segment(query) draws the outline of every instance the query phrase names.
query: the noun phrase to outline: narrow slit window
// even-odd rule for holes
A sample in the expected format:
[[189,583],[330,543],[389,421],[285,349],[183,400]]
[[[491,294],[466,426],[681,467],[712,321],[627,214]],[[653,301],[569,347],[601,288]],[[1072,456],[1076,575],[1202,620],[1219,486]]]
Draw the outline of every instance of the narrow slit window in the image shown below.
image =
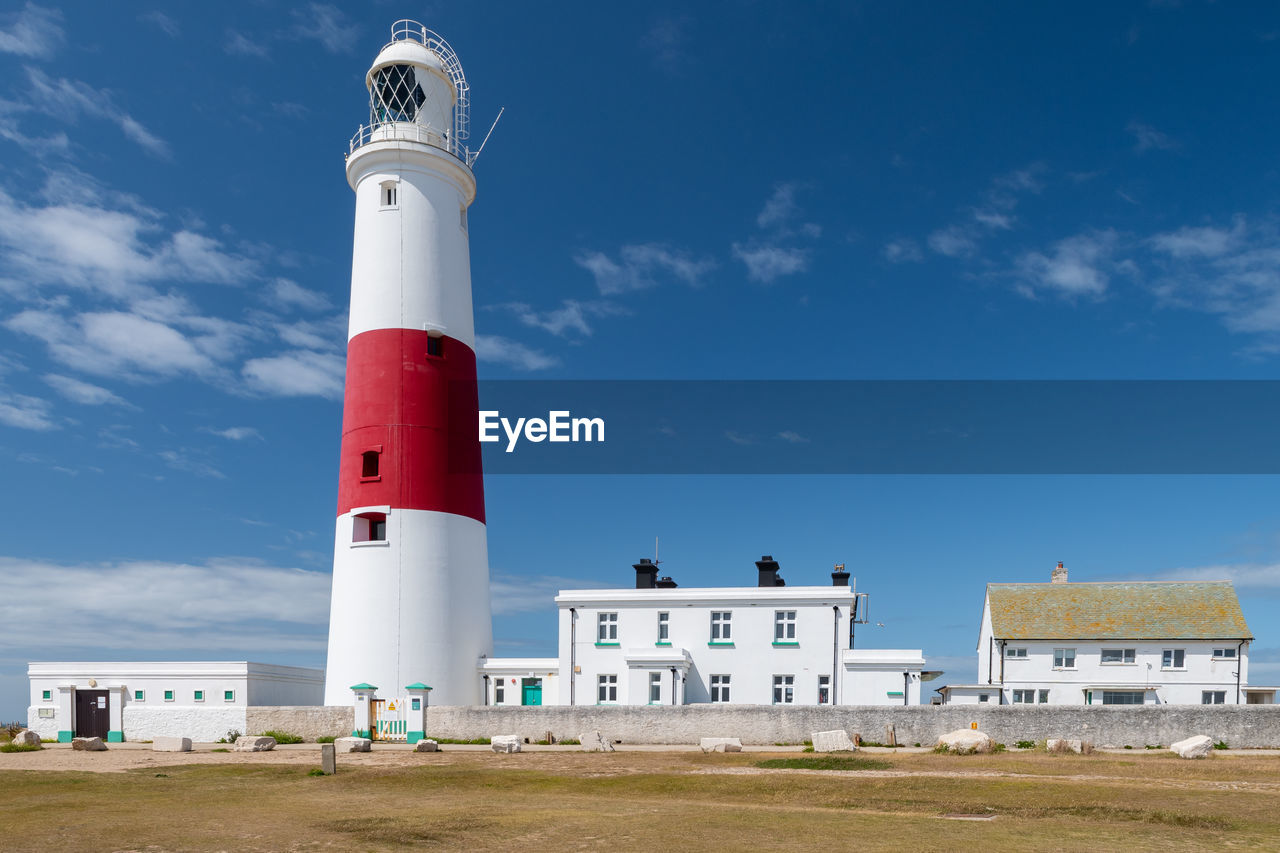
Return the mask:
[[361,474],[362,478],[373,478],[379,476],[380,454],[377,450],[370,450],[362,453],[362,463]]
[[389,182],[381,183],[381,206],[385,208],[395,207],[397,204],[397,188],[395,182]]

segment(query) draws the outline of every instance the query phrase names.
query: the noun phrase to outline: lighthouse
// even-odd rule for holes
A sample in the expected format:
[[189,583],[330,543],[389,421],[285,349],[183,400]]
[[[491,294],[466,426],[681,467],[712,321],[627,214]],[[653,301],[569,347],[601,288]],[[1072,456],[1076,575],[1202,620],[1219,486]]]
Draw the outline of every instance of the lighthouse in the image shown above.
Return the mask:
[[474,154],[467,149],[469,90],[457,55],[445,40],[415,21],[398,21],[365,77],[371,114],[348,145],[346,177],[356,196],[350,311],[325,695],[326,705],[350,705],[354,686],[378,688],[378,696],[394,701],[410,686],[429,685],[431,705],[480,704],[483,690],[476,663],[491,652],[492,638],[485,515],[477,424],[476,364],[468,241],[468,208],[475,198]]

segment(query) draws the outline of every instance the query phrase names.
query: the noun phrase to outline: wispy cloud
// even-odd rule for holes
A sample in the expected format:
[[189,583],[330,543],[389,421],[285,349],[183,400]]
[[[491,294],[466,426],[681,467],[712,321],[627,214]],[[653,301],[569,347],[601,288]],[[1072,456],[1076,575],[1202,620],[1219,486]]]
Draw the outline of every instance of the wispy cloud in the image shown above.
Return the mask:
[[59,10],[38,6],[28,1],[20,12],[4,15],[4,20],[10,23],[0,28],[0,52],[32,57],[48,56],[63,41],[62,14]]
[[262,441],[263,437],[257,428],[241,426],[239,427],[231,427],[223,429],[216,429],[208,427],[202,428],[205,432],[234,441],[255,440]]
[[588,580],[550,575],[518,575],[497,571],[491,576],[490,593],[492,613],[496,616],[522,612],[555,611],[554,597],[562,590],[606,588],[610,586],[597,580]]
[[266,45],[250,38],[241,32],[231,29],[227,29],[224,44],[224,51],[229,54],[239,56],[267,57],[268,52]]
[[594,332],[589,320],[597,317],[616,316],[628,313],[624,307],[614,302],[603,300],[583,301],[567,299],[557,308],[540,312],[526,303],[517,302],[488,306],[490,310],[503,310],[511,312],[524,325],[546,331],[555,336],[566,337],[572,332],[582,336],[591,336]]
[[43,378],[45,382],[64,398],[83,405],[112,405],[124,408],[136,409],[131,403],[105,388],[70,377],[57,374],[46,374]]
[[979,203],[969,208],[961,220],[934,230],[926,239],[930,250],[947,257],[961,259],[977,257],[981,242],[994,232],[1012,231],[1017,223],[1016,211],[1024,195],[1041,193],[1044,187],[1043,176],[1047,169],[1042,163],[1034,163],[996,176],[981,196]]
[[781,277],[803,272],[808,268],[811,253],[805,248],[733,243],[731,247],[732,254],[746,266],[749,279],[768,284]]
[[1209,226],[1195,227],[1186,226],[1173,231],[1156,234],[1149,241],[1156,251],[1177,259],[1194,258],[1216,258],[1224,255],[1238,247],[1244,238],[1246,225],[1244,218],[1238,216],[1232,228],[1225,228]]
[[1149,125],[1133,119],[1126,127],[1127,132],[1134,137],[1134,150],[1139,153],[1155,150],[1178,150],[1181,146],[1179,142],[1163,132]]
[[309,3],[306,8],[293,11],[295,34],[303,38],[316,39],[329,53],[341,53],[351,51],[359,35],[359,27],[349,21],[341,10],[331,4]]
[[329,299],[322,293],[305,288],[290,279],[276,278],[264,292],[265,299],[276,307],[286,311],[296,309],[314,312],[327,310],[332,307]]
[[683,70],[688,63],[689,55],[687,45],[692,19],[685,15],[675,17],[665,17],[658,21],[645,33],[640,42],[642,49],[648,52],[655,67],[666,74],[674,75]]
[[547,369],[559,365],[559,359],[516,341],[504,337],[492,335],[478,335],[476,339],[476,357],[481,361],[505,365],[524,371],[534,371]]
[[278,396],[317,396],[333,399],[342,398],[345,361],[339,354],[297,350],[278,355],[251,359],[244,364],[242,372],[249,389],[255,392]]
[[810,439],[794,431],[787,430],[778,433],[777,438],[791,444],[800,444],[809,443]]
[[1194,581],[1227,580],[1240,589],[1280,591],[1280,563],[1237,563],[1192,567],[1182,567],[1142,576],[1147,580],[1177,580]]
[[184,448],[177,450],[170,449],[161,451],[157,454],[169,468],[179,471],[213,479],[226,479],[226,475],[210,463],[201,458],[201,455],[189,449]]
[[896,238],[886,243],[882,251],[883,257],[890,263],[917,262],[923,260],[923,254],[918,243],[910,238]]
[[85,115],[106,120],[116,124],[127,137],[153,155],[167,159],[170,155],[168,144],[152,133],[117,104],[110,92],[95,89],[85,83],[64,78],[53,79],[46,76],[42,70],[27,66],[26,71],[32,94],[31,105],[40,111],[57,118],[64,119]]
[[159,10],[155,10],[138,16],[139,22],[149,23],[157,27],[167,35],[173,38],[178,38],[181,34],[181,28],[177,22],[170,16]]
[[0,389],[0,423],[14,428],[38,431],[47,431],[57,429],[59,425],[51,419],[52,406],[48,401],[30,396],[10,393]]
[[816,223],[800,221],[802,212],[796,197],[802,186],[795,182],[778,182],[757,215],[755,224],[761,232],[746,240],[732,243],[730,249],[733,256],[745,265],[749,280],[768,284],[782,277],[796,274],[808,270],[812,250],[795,244],[802,238],[815,238],[821,236],[822,228]]
[[593,275],[598,291],[603,295],[610,296],[653,287],[665,279],[675,279],[692,286],[698,285],[703,277],[717,265],[711,259],[694,257],[690,253],[659,244],[634,244],[621,247],[616,260],[601,251],[583,251],[574,256],[574,261]]
[[1023,291],[1029,295],[1042,290],[1070,297],[1090,296],[1099,297],[1106,292],[1112,273],[1125,266],[1117,264],[1113,257],[1118,241],[1117,232],[1108,229],[1082,233],[1056,242],[1048,254],[1037,251],[1026,252],[1018,258],[1016,265]]
[[948,257],[957,258],[969,257],[977,253],[977,242],[973,226],[961,225],[952,225],[945,228],[936,230],[930,234],[927,241],[931,250]]

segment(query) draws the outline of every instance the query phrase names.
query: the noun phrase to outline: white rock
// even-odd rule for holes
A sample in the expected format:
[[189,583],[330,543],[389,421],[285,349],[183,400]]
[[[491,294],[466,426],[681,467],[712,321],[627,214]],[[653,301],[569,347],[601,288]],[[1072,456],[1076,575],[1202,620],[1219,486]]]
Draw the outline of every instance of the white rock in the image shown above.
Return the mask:
[[90,738],[73,738],[71,742],[73,750],[92,751],[106,751],[107,749],[101,738],[95,737]]
[[232,747],[234,751],[246,751],[255,752],[272,750],[277,744],[276,740],[272,737],[266,736],[242,736],[237,739]]
[[1092,743],[1078,739],[1063,739],[1051,738],[1046,741],[1046,750],[1049,752],[1070,752],[1081,754],[1092,749]]
[[704,737],[700,739],[700,748],[704,753],[717,752],[741,752],[743,747],[739,738]]
[[345,753],[370,752],[372,742],[370,738],[356,737],[341,737],[335,739],[334,744],[336,753]]
[[521,743],[520,738],[516,735],[498,735],[491,738],[491,747],[494,752],[501,753],[517,753],[521,752]]
[[192,743],[191,739],[184,737],[175,737],[157,736],[153,738],[152,751],[161,752],[188,752],[192,751]]
[[13,736],[11,743],[15,745],[30,746],[39,746],[41,743],[41,738],[37,733],[28,729],[23,729]]
[[417,752],[439,752],[439,746],[437,741],[430,739],[424,739],[417,742],[414,751]]
[[969,729],[962,729],[953,731],[940,736],[937,742],[937,746],[946,746],[950,752],[958,754],[985,753],[994,750],[994,742],[988,735],[980,731]]
[[595,752],[615,752],[614,745],[597,730],[592,732],[581,734],[579,737],[582,751]]
[[1213,751],[1213,742],[1210,737],[1199,734],[1171,744],[1170,749],[1184,759],[1194,759],[1206,757]]
[[856,747],[845,730],[833,730],[811,733],[811,741],[815,752],[856,751]]

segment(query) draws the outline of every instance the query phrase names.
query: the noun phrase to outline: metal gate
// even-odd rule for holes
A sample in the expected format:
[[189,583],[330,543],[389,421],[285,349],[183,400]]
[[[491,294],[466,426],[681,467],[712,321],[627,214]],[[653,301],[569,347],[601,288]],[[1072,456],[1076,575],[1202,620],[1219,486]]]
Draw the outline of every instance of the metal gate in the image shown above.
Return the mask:
[[371,722],[371,739],[375,741],[390,742],[407,742],[407,721],[404,717],[404,699],[373,699],[370,704]]

